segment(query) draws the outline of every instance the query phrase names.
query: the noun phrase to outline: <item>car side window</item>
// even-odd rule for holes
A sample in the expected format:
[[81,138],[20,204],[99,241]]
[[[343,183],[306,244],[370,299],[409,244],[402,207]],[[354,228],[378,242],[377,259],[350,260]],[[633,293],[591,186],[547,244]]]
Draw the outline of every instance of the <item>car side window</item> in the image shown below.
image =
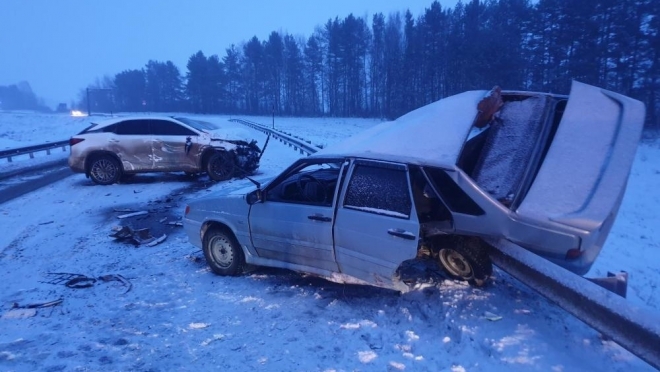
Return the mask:
[[444,170],[430,167],[426,167],[424,170],[431,180],[435,188],[451,210],[455,212],[465,214],[477,216],[485,214],[484,210],[464,192]]
[[114,132],[119,135],[150,135],[149,126],[149,120],[126,120],[116,124],[115,130]]
[[343,206],[346,208],[355,209],[367,212],[401,218],[410,218],[412,204],[407,174],[405,166],[388,163],[362,162],[357,161],[348,184]]
[[154,135],[182,136],[189,136],[196,135],[197,133],[179,124],[170,121],[164,120],[151,120],[151,130]]
[[321,162],[315,162],[305,165],[288,175],[280,182],[267,190],[265,201],[284,202],[324,206],[332,206],[335,193],[339,180],[342,162],[340,161],[323,161]]

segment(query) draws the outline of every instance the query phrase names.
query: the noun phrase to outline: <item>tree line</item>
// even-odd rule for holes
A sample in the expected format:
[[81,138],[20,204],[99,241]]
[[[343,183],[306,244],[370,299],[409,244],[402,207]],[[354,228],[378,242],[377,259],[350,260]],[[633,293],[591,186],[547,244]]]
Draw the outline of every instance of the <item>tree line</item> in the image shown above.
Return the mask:
[[[497,84],[506,90],[529,90],[567,94],[573,79],[608,89],[640,99],[647,105],[647,126],[660,130],[660,1],[656,0],[525,0],[470,0],[448,9],[435,1],[416,18],[410,11],[387,14],[377,13],[368,19],[351,15],[330,19],[307,37],[273,31],[265,41],[253,36],[248,42],[226,48],[222,57],[198,52],[189,57],[184,75],[172,62],[149,61],[142,69],[126,70],[89,87],[112,89],[112,99],[103,99],[103,105],[112,105],[112,111],[186,111],[190,112],[259,115],[368,117],[393,118],[446,96],[473,89],[488,89]],[[86,108],[86,95],[82,95],[80,105]]]
[[29,83],[24,81],[17,84],[13,84],[4,86],[0,86],[0,110],[26,110],[49,111],[42,98],[40,98],[33,92]]

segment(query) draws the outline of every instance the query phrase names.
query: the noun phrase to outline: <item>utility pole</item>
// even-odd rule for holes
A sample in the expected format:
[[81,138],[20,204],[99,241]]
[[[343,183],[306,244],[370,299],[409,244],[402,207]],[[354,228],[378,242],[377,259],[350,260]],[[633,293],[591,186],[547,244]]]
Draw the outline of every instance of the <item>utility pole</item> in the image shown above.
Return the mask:
[[272,127],[274,130],[274,121],[275,107],[273,103],[272,108]]
[[88,116],[91,116],[91,106],[90,101],[89,88],[86,88],[87,106],[88,110]]

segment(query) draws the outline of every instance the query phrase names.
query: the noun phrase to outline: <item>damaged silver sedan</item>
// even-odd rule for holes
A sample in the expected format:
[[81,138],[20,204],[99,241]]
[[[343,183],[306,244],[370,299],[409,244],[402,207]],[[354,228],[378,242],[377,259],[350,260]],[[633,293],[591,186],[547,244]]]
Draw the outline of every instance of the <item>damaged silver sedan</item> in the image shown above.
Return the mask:
[[227,138],[227,133],[218,133],[221,129],[214,124],[182,117],[125,117],[107,120],[92,125],[70,139],[70,153],[68,164],[73,171],[83,173],[97,184],[106,185],[116,183],[123,177],[149,172],[185,172],[192,175],[206,172],[212,180],[220,181],[236,176],[250,175],[258,168],[261,152],[255,141]]
[[473,91],[451,96],[411,112],[393,122],[384,123],[294,163],[280,175],[265,184],[216,193],[188,204],[183,223],[191,243],[201,248],[212,270],[219,275],[237,275],[246,264],[286,268],[342,282],[363,283],[400,290],[408,289],[400,275],[402,264],[423,257],[433,259],[452,277],[482,286],[493,272],[487,239],[507,239],[578,274],[585,274],[598,256],[618,212],[644,121],[645,106],[634,99],[574,81],[570,96],[517,91]]

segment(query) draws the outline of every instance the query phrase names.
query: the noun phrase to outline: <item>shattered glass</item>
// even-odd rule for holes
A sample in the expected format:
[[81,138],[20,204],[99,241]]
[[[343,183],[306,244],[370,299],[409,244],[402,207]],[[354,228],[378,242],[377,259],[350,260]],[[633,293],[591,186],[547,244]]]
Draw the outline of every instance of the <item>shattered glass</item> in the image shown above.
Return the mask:
[[397,169],[357,165],[349,184],[344,205],[350,207],[371,211],[375,213],[378,211],[388,211],[397,212],[400,217],[409,217],[411,209],[411,202],[409,189],[405,171]]
[[542,97],[531,97],[524,100],[507,102],[491,122],[489,131],[484,147],[475,167],[472,177],[480,186],[498,200],[506,204],[511,202],[524,176],[526,168],[534,150],[542,129],[545,101]]

